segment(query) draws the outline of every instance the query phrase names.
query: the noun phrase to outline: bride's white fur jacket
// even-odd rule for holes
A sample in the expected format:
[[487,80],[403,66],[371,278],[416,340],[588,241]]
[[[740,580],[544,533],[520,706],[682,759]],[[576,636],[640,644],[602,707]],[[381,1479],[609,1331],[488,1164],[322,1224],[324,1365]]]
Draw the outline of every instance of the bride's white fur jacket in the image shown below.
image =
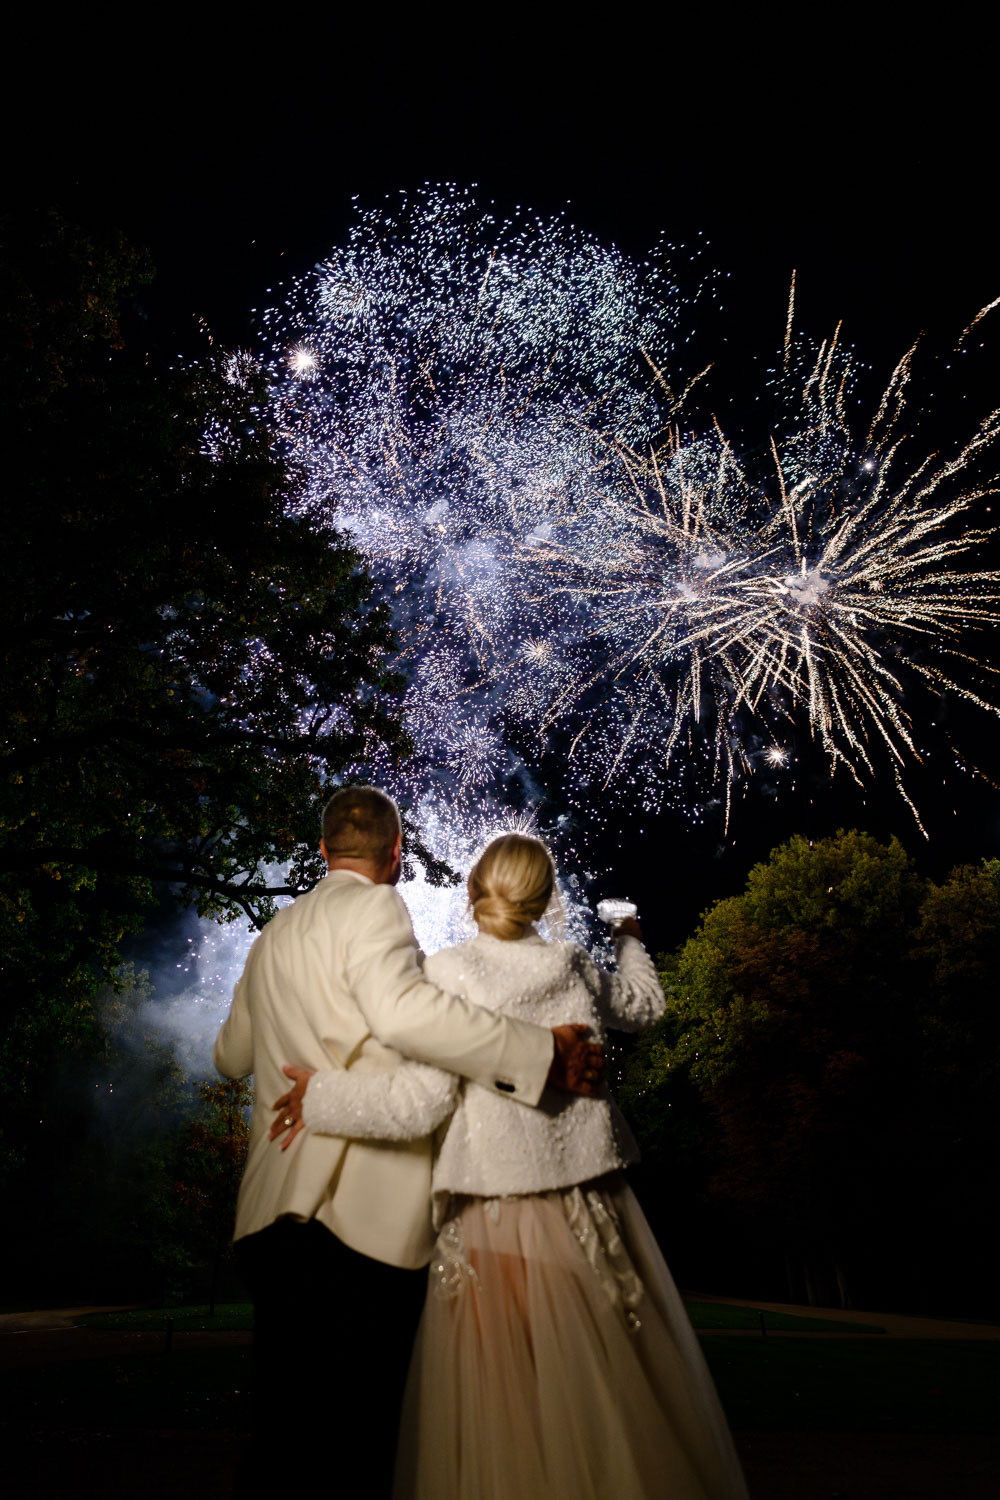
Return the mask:
[[[370,1069],[363,1056],[349,1071],[318,1071],[308,1084],[303,1107],[303,1120],[310,1131],[363,1139],[416,1140],[438,1129],[433,1181],[436,1223],[441,1223],[451,1193],[490,1197],[541,1192],[589,1181],[634,1161],[638,1154],[633,1137],[613,1101],[546,1092],[536,1109],[422,1063],[404,1062],[391,1071]],[[639,940],[623,936],[616,945],[618,973],[601,970],[584,950],[574,944],[544,941],[532,928],[521,940],[505,941],[481,934],[469,942],[439,951],[425,960],[425,976],[443,989],[493,1011],[548,1027],[573,1022],[587,1022],[601,1041],[607,1028],[637,1032],[663,1015],[665,999],[652,962]]]

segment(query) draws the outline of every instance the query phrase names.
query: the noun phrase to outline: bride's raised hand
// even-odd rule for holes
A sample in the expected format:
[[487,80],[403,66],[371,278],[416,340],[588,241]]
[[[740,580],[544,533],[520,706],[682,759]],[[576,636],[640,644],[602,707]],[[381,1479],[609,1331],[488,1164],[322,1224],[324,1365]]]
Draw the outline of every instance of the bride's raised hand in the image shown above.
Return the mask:
[[315,1070],[287,1064],[283,1066],[284,1074],[293,1080],[293,1087],[275,1101],[273,1109],[280,1112],[269,1132],[269,1138],[272,1142],[282,1136],[280,1150],[287,1150],[297,1135],[305,1128],[302,1116],[302,1105],[308,1083]]

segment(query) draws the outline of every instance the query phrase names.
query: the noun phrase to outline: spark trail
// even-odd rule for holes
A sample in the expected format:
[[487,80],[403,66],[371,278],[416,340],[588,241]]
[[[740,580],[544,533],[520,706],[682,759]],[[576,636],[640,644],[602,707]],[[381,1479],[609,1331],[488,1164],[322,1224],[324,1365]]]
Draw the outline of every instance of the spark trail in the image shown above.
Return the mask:
[[360,216],[349,238],[269,315],[274,412],[289,448],[308,476],[303,508],[331,506],[366,555],[382,596],[393,604],[409,686],[404,707],[419,753],[394,786],[407,800],[444,800],[458,820],[483,806],[530,808],[541,771],[550,789],[558,760],[565,804],[592,811],[610,782],[644,806],[686,801],[693,818],[721,787],[728,807],[733,787],[762,763],[779,772],[796,733],[808,732],[828,764],[863,784],[889,776],[920,822],[903,780],[918,754],[918,688],[959,696],[995,714],[995,675],[973,637],[997,622],[998,574],[968,563],[994,531],[978,519],[1000,424],[996,411],[950,457],[920,457],[906,428],[913,349],[899,363],[870,423],[860,421],[854,360],[836,336],[816,349],[794,336],[790,303],[782,367],[772,378],[766,457],[738,450],[710,417],[692,433],[690,411],[700,372],[679,379],[696,314],[661,255],[639,265],[555,220],[498,219],[465,192],[433,189]]
[[512,741],[511,725],[534,726],[556,689],[570,679],[573,642],[536,611],[524,588],[525,559],[550,535],[555,519],[587,506],[596,478],[607,466],[603,432],[619,428],[652,441],[663,422],[663,389],[653,392],[643,347],[684,345],[693,310],[660,263],[640,265],[580,234],[562,219],[498,218],[458,190],[430,190],[360,217],[347,243],[290,290],[284,304],[269,314],[273,411],[290,453],[308,475],[303,509],[331,507],[365,555],[383,597],[391,602],[401,641],[399,664],[410,679],[404,709],[418,751],[401,778],[388,767],[372,768],[409,802],[437,794],[464,817],[487,802],[520,811],[538,801],[530,766]]
[[[844,412],[854,373],[850,357],[832,343],[807,363],[787,353],[779,385],[785,411],[770,435],[770,475],[761,475],[742,462],[718,427],[707,437],[682,441],[676,432],[642,454],[616,440],[617,483],[608,484],[586,512],[569,515],[534,552],[550,593],[571,600],[586,623],[588,660],[548,706],[545,725],[586,714],[574,741],[586,761],[603,763],[605,784],[639,748],[648,775],[690,751],[694,728],[710,729],[713,777],[729,787],[747,766],[744,744],[754,734],[770,740],[803,717],[833,770],[843,765],[860,785],[888,771],[921,827],[920,816],[902,784],[907,761],[919,756],[910,704],[918,681],[995,713],[996,669],[968,649],[975,632],[997,625],[1000,575],[965,563],[997,530],[969,523],[994,487],[987,460],[1000,432],[1000,413],[994,411],[952,456],[913,459],[903,426],[912,352],[900,363],[861,442],[854,441]],[[765,756],[772,768],[788,762],[785,751]],[[661,749],[652,767],[647,747],[652,739]]]

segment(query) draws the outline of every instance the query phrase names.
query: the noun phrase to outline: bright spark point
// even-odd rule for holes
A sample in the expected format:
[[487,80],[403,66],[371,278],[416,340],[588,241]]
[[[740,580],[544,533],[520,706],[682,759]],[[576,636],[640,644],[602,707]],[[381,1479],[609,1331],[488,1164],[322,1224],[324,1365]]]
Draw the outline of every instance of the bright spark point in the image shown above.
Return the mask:
[[289,350],[287,357],[287,364],[290,371],[294,376],[300,379],[309,379],[315,374],[318,368],[318,361],[315,354],[307,347],[300,345]]
[[555,653],[555,649],[551,641],[543,637],[525,641],[522,650],[522,654],[525,661],[537,666],[544,666],[553,660]]

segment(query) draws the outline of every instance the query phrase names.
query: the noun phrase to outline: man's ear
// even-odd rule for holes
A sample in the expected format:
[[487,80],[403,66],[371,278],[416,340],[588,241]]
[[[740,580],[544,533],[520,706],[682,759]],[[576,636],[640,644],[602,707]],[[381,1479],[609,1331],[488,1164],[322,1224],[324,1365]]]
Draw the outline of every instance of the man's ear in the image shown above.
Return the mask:
[[329,865],[329,859],[324,839],[321,837],[319,845],[320,852],[323,859]]

